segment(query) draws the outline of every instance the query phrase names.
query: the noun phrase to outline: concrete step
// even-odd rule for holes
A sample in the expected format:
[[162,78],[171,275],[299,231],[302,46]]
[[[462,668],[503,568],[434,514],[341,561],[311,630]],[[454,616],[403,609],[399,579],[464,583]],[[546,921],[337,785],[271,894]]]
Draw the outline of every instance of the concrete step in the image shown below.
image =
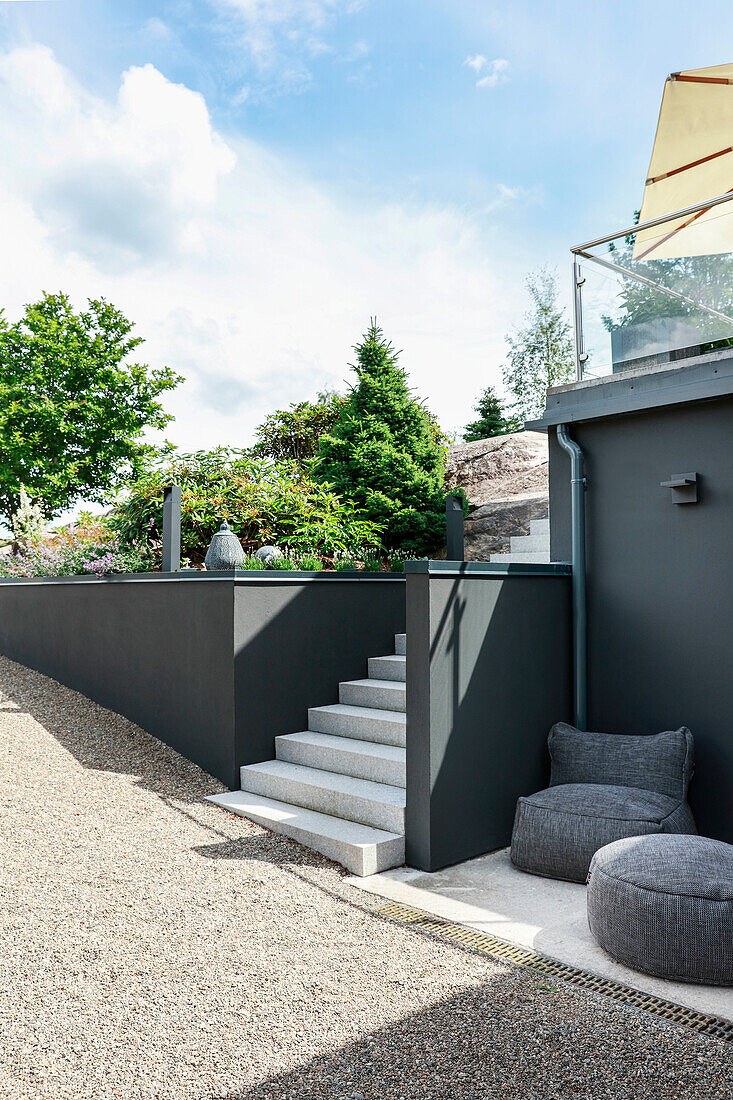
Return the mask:
[[242,791],[208,796],[208,800],[232,812],[247,818],[279,834],[288,836],[344,866],[352,874],[363,877],[400,865],[404,862],[404,836],[393,833]]
[[395,637],[395,653],[399,655],[406,655],[406,634],[397,634]]
[[308,724],[311,731],[367,741],[391,746],[406,747],[406,715],[400,711],[377,710],[367,707],[333,704],[309,709],[308,716]]
[[350,705],[378,709],[404,712],[406,708],[406,693],[405,684],[386,680],[368,678],[349,682],[342,682],[339,686],[339,703]]
[[550,524],[549,517],[533,520],[530,521],[530,536],[545,536],[549,541],[550,535]]
[[276,759],[313,768],[405,788],[405,749],[387,745],[316,732],[307,731],[275,737]]
[[406,656],[394,654],[386,656],[368,658],[368,674],[369,678],[395,681],[404,683],[406,679]]
[[550,545],[549,536],[531,534],[524,536],[515,536],[510,538],[510,552],[513,554],[518,552],[522,553],[540,551],[549,553]]
[[549,549],[544,551],[538,551],[526,553],[505,553],[493,554],[489,557],[491,562],[524,564],[533,562],[542,563],[549,563],[550,559]]
[[404,834],[405,791],[398,787],[276,760],[266,762],[245,766],[240,769],[240,781],[242,790],[292,805],[299,806],[322,813],[382,829],[400,835]]

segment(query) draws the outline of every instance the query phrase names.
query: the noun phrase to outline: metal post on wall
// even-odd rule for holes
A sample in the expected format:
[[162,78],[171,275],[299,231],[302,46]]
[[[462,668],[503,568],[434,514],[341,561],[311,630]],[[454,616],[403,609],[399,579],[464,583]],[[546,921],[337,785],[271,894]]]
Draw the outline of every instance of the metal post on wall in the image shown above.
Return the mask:
[[583,367],[588,357],[584,350],[582,306],[582,286],[585,280],[581,272],[581,266],[576,255],[573,259],[573,307],[576,369],[576,380],[581,382],[583,374]]
[[463,503],[459,496],[451,494],[446,497],[446,542],[447,550],[446,557],[448,561],[464,561],[465,550],[464,545],[464,524]]
[[180,572],[181,538],[181,490],[180,486],[173,484],[164,488],[163,507],[162,564],[162,572]]

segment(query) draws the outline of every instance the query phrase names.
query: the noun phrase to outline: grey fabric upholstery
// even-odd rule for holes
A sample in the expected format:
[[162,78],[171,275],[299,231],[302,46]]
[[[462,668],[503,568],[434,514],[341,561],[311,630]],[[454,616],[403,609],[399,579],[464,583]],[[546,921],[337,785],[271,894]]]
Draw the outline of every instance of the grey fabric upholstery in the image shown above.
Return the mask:
[[658,835],[622,839],[600,849],[593,857],[590,870],[587,899],[589,927],[597,942],[615,959],[635,969],[667,979],[717,985],[733,985],[733,846],[700,836]]
[[656,833],[696,833],[694,819],[685,799],[693,771],[693,737],[686,727],[654,735],[636,736],[582,732],[562,722],[552,728],[548,740],[551,762],[551,787],[518,801],[511,844],[511,859],[517,867],[530,873],[585,883],[593,853],[603,846],[621,838]]
[[583,732],[565,723],[557,723],[550,731],[548,744],[551,760],[551,785],[587,783],[632,787],[664,794],[677,799],[686,799],[693,770],[693,737],[686,727],[653,735],[637,736]]
[[671,831],[695,832],[694,820],[688,806],[669,796],[636,788],[583,783],[553,786],[528,797],[519,799],[512,838],[511,859],[516,866],[531,873],[585,883],[592,857],[598,848],[624,837]]

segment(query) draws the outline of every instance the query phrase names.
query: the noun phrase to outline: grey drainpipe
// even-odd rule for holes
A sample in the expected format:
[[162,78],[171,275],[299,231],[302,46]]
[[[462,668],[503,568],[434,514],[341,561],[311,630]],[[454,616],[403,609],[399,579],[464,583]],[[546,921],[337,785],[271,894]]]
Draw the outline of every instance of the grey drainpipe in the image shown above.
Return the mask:
[[571,468],[572,577],[573,630],[574,682],[574,718],[576,727],[582,730],[587,729],[587,619],[586,596],[586,552],[584,455],[578,444],[570,438],[566,424],[558,424],[557,429],[558,442],[570,456]]

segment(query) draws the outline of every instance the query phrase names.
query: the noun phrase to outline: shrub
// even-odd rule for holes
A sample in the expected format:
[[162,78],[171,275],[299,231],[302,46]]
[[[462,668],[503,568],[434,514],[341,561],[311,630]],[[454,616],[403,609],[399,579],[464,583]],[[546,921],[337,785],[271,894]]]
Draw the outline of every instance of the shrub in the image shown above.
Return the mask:
[[146,548],[121,548],[104,519],[83,513],[75,525],[48,531],[24,547],[17,554],[0,558],[0,576],[17,577],[66,576],[92,574],[99,576],[114,573],[145,572],[154,568],[154,558]]
[[331,391],[320,392],[316,401],[291,404],[286,410],[279,410],[269,414],[256,430],[257,443],[253,449],[255,455],[277,461],[292,460],[302,466],[316,457],[321,436],[332,429],[338,420],[346,399]]
[[225,519],[248,553],[254,553],[261,544],[281,545],[289,557],[306,554],[328,560],[341,551],[355,554],[378,543],[379,526],[357,514],[353,504],[339,499],[329,487],[317,482],[294,462],[275,463],[243,451],[220,447],[210,451],[164,457],[132,485],[126,498],[117,505],[110,521],[123,547],[161,545],[163,487],[175,481],[182,489],[182,552],[194,565],[202,563],[211,538]]
[[333,488],[342,498],[354,501],[363,515],[383,528],[381,544],[385,551],[399,550],[403,555],[423,556],[439,548],[444,538],[445,494],[445,450],[438,427],[423,405],[412,396],[404,369],[398,364],[398,355],[384,337],[374,321],[355,350],[358,359],[354,367],[358,380],[343,408],[340,419],[331,432],[321,436],[318,460],[314,468],[318,477]]

